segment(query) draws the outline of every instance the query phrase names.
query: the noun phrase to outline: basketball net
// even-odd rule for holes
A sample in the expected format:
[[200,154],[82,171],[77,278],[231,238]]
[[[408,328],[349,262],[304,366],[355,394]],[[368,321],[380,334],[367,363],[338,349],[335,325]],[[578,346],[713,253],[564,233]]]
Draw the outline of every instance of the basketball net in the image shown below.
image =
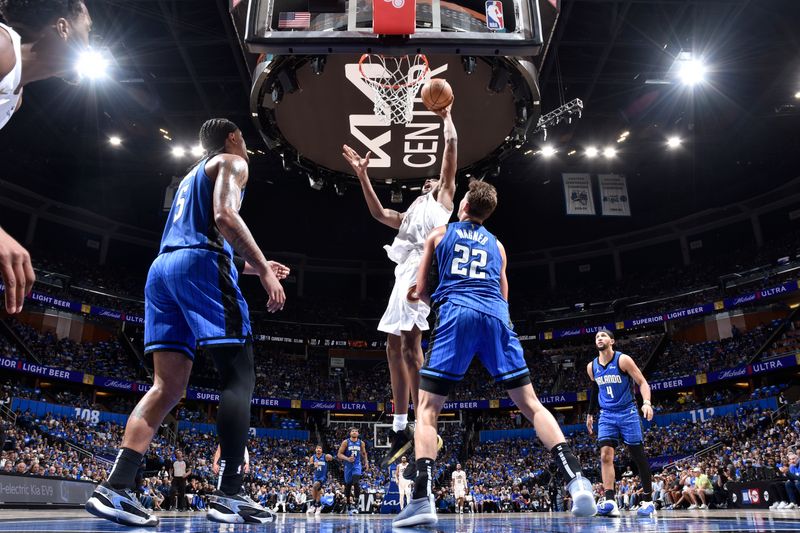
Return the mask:
[[374,90],[374,114],[386,124],[406,124],[412,121],[414,100],[421,85],[425,80],[429,71],[428,61],[425,55],[386,56],[378,54],[363,54],[359,61],[359,72],[363,79]]

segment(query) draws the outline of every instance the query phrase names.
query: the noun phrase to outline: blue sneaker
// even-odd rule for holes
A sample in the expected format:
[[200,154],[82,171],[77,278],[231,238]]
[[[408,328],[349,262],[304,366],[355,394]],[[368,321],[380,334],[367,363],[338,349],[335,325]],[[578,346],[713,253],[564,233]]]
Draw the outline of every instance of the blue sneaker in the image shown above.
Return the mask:
[[601,516],[618,517],[620,516],[620,512],[618,507],[616,501],[612,500],[603,500],[598,503],[596,510],[597,514]]
[[636,514],[641,517],[647,517],[652,518],[656,516],[656,510],[653,502],[642,502]]
[[436,514],[433,495],[424,498],[412,499],[408,505],[393,519],[392,526],[398,528],[420,526],[433,526],[437,524],[438,519]]
[[577,517],[589,517],[594,516],[597,512],[593,495],[591,482],[586,478],[578,475],[568,484],[567,488],[572,498],[573,504],[570,512]]

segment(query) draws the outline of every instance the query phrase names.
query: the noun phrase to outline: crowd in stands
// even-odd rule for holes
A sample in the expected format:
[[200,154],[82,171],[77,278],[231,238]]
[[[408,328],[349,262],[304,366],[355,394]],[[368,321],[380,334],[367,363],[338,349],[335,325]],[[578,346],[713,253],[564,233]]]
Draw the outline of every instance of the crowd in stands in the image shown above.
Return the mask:
[[781,321],[776,320],[768,324],[760,325],[746,332],[742,332],[734,326],[732,330],[732,336],[728,338],[697,343],[690,343],[674,341],[669,344],[659,361],[658,367],[650,374],[650,379],[657,379],[709,372],[715,370],[734,367],[747,361],[755,355],[765,342],[773,330],[779,325]]
[[794,353],[800,350],[800,321],[794,320],[789,326],[781,335],[781,337],[774,342],[767,353],[762,359],[771,359]]

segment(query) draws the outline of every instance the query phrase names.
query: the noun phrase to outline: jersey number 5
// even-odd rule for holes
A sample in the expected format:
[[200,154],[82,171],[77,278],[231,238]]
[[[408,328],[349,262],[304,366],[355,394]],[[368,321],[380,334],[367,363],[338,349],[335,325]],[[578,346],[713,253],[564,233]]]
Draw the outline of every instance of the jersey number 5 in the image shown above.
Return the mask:
[[186,200],[186,195],[188,191],[189,184],[187,184],[181,188],[177,194],[178,198],[176,202],[177,210],[173,218],[173,223],[177,222],[181,217],[184,211],[185,204]]
[[471,249],[466,246],[456,244],[454,247],[454,252],[461,255],[454,258],[451,267],[451,274],[456,275],[467,276],[477,279],[486,279],[486,272],[481,269],[486,266],[488,259],[488,255],[485,250],[475,249]]

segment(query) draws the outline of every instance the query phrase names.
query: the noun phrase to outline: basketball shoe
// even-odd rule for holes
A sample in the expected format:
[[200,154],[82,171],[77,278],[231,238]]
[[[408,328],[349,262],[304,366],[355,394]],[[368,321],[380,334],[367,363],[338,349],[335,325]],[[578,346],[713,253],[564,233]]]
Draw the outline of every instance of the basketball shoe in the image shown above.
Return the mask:
[[131,490],[121,489],[115,489],[105,483],[97,486],[85,506],[86,511],[95,516],[128,526],[141,527],[150,527],[157,526],[159,522],[158,518],[142,506]]
[[215,491],[209,499],[209,509],[207,513],[207,518],[212,521],[217,522],[235,524],[259,524],[270,523],[276,519],[276,514],[266,508],[255,502],[249,497],[242,493],[233,496],[229,496],[219,491]]

